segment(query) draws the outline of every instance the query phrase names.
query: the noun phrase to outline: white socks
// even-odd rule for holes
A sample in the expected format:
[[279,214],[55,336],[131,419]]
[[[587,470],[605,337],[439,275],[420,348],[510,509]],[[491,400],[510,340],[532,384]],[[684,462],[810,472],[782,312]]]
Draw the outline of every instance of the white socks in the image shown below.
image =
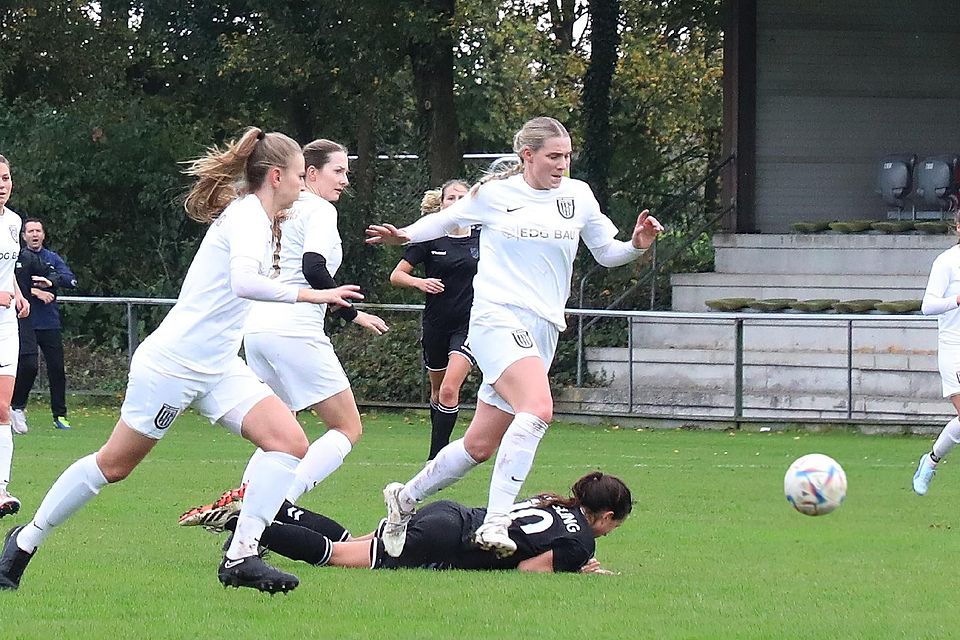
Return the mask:
[[947,423],[940,433],[933,446],[932,453],[938,460],[942,460],[950,451],[960,443],[960,419],[955,417]]
[[[352,449],[352,445],[348,437],[339,431],[330,429],[310,446],[307,453],[297,466],[295,477],[285,498],[294,504],[305,493],[313,488],[339,468]],[[241,485],[249,483],[251,470],[265,452],[258,448],[250,459],[242,477]]]
[[348,437],[341,432],[334,429],[330,429],[310,446],[307,453],[297,466],[295,478],[285,498],[294,504],[303,494],[312,489],[339,468],[343,463],[345,458],[351,451],[352,445]]
[[537,448],[548,427],[546,423],[534,414],[520,412],[516,414],[500,443],[490,485],[487,512],[485,522],[508,513],[521,489],[527,475],[532,467]]
[[445,446],[414,478],[407,482],[399,494],[402,509],[410,510],[417,503],[460,480],[468,471],[479,464],[465,449],[463,439],[461,438]]
[[264,529],[273,521],[295,476],[295,470],[300,460],[289,454],[275,451],[258,451],[248,464],[246,473],[248,481],[232,542],[225,555],[231,559],[238,559],[257,554],[259,541]]
[[0,491],[5,491],[10,479],[14,447],[12,429],[10,424],[0,424]]
[[108,483],[96,462],[96,454],[91,454],[73,463],[63,472],[46,494],[31,522],[20,531],[17,540],[18,547],[32,554],[51,532],[53,528],[60,525],[98,494],[100,489]]

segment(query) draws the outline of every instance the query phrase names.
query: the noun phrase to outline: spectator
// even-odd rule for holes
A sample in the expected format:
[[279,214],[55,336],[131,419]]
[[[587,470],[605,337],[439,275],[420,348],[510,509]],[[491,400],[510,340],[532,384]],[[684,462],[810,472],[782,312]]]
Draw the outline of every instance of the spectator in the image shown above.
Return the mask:
[[[66,395],[66,382],[61,321],[56,297],[61,289],[74,289],[77,284],[76,276],[58,254],[44,247],[45,233],[42,221],[36,218],[27,218],[23,226],[23,235],[25,246],[20,262],[39,262],[42,269],[46,271],[46,275],[32,275],[31,300],[36,302],[28,319],[35,333],[36,343],[44,357],[50,390],[50,403],[54,426],[58,429],[71,429],[67,418]],[[33,354],[24,353],[19,361],[12,402],[13,420],[18,432],[27,432],[26,418],[23,412],[38,371],[37,353],[35,349]]]

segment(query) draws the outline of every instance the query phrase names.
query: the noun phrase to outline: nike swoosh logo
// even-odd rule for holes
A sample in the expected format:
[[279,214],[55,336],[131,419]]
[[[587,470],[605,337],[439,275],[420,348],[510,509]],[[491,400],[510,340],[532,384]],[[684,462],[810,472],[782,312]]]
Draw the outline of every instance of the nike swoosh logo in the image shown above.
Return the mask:
[[232,568],[244,562],[244,559],[241,559],[237,560],[226,560],[224,564],[224,567],[228,569]]
[[513,476],[511,476],[511,480],[515,481],[516,482],[524,482],[525,479],[517,478]]
[[508,213],[513,212],[518,210],[521,209],[525,208],[525,206],[519,206],[521,207],[507,208],[506,211]]
[[4,368],[10,366],[12,366],[12,364],[0,364],[0,368]]

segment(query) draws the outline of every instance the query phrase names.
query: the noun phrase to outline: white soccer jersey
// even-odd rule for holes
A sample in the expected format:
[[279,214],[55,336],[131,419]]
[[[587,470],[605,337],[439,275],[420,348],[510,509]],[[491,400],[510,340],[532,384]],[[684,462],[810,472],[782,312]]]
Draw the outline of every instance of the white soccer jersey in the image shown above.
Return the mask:
[[932,266],[923,300],[923,312],[928,315],[938,315],[938,341],[940,345],[960,346],[960,311],[957,304],[957,297],[960,293],[960,245],[956,245],[938,255]]
[[259,265],[259,274],[266,275],[270,270],[272,254],[272,233],[270,221],[259,199],[252,193],[231,203],[208,229],[186,275],[177,302],[160,325],[144,342],[143,346],[148,346],[159,354],[188,369],[202,373],[223,372],[238,354],[244,325],[253,301],[236,296],[231,287],[230,262],[235,259],[254,259]]
[[[474,282],[474,311],[488,305],[511,305],[527,309],[546,319],[562,331],[565,327],[564,308],[569,295],[574,261],[581,237],[588,248],[595,249],[611,242],[619,231],[601,211],[590,187],[582,181],[564,178],[557,189],[536,190],[526,183],[520,174],[501,180],[493,180],[481,186],[475,196],[469,195],[435,215],[449,218],[462,228],[481,224],[479,265]],[[429,239],[417,236],[416,223],[407,228],[413,243]]]
[[[12,293],[15,291],[15,270],[20,248],[20,237],[22,222],[20,216],[10,209],[3,207],[0,213],[0,290]],[[0,336],[17,335],[18,328],[16,305],[13,301],[9,307],[0,307]]]
[[[307,252],[318,253],[326,259],[326,265],[331,276],[335,275],[341,264],[343,255],[341,238],[337,226],[337,211],[333,204],[305,189],[289,211],[288,216],[281,224],[280,261],[279,281],[300,288],[311,288],[302,271],[302,255]],[[269,333],[289,336],[308,337],[324,332],[324,318],[327,306],[307,303],[288,304],[268,302],[256,302],[250,316],[244,333]]]

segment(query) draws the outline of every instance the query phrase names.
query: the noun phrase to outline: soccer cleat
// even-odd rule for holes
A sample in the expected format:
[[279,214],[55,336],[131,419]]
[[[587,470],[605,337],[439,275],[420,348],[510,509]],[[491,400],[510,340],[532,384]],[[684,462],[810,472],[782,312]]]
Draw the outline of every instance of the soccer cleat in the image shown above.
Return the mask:
[[17,513],[20,509],[21,504],[18,498],[11,495],[4,489],[0,491],[0,518]]
[[246,484],[241,487],[224,492],[215,502],[193,508],[182,514],[177,522],[182,526],[202,526],[209,531],[218,533],[224,531],[227,522],[241,510]]
[[23,524],[12,528],[7,534],[4,543],[2,553],[0,553],[0,590],[17,590],[26,567],[34,554],[24,551],[17,546],[16,539],[19,532],[23,529]]
[[65,416],[55,416],[53,421],[56,429],[63,430],[70,430],[72,427]]
[[267,564],[256,554],[235,560],[228,559],[225,555],[218,571],[218,577],[223,587],[246,587],[272,594],[279,592],[286,593],[296,588],[299,584],[299,579],[294,575],[283,572]]
[[404,487],[403,483],[390,483],[383,490],[384,501],[387,508],[387,517],[381,533],[381,537],[386,553],[392,557],[399,557],[402,553],[405,542],[407,524],[415,513],[415,509],[405,510],[400,503],[399,494]]
[[10,413],[11,417],[11,425],[14,433],[21,435],[26,434],[29,430],[24,411],[21,409],[12,409]]
[[517,545],[508,535],[509,518],[496,518],[481,525],[477,530],[474,536],[475,543],[481,548],[488,551],[493,551],[499,558],[504,558],[514,554],[517,549]]
[[926,494],[935,473],[936,466],[931,459],[929,453],[925,453],[920,459],[917,469],[913,477],[913,489],[916,494],[922,496]]

